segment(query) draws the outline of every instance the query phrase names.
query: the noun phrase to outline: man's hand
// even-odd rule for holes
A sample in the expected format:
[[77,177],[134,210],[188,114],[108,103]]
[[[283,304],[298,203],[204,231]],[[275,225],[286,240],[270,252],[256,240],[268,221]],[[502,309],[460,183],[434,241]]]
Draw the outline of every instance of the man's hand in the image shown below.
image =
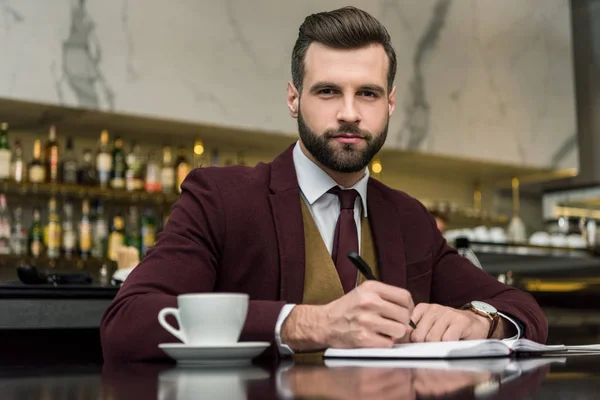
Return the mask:
[[372,347],[389,348],[396,342],[403,339],[409,331],[409,322],[414,308],[414,304],[410,293],[406,290],[374,281],[367,281],[342,297],[326,305],[320,306],[311,306],[299,305],[294,308],[284,323],[281,330],[281,340],[295,351],[312,351],[321,350],[328,347],[345,348]]
[[467,340],[476,339],[486,339],[491,325],[491,320],[485,317],[468,310],[460,310],[435,304],[420,303],[415,307],[412,318],[418,328],[411,332],[411,342],[426,342]]

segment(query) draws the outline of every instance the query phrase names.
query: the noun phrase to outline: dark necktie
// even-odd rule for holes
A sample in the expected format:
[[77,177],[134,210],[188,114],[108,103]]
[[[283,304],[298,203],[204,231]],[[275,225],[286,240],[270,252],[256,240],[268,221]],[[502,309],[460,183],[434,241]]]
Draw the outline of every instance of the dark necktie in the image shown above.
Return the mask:
[[334,187],[327,192],[338,196],[340,203],[340,215],[337,222],[334,237],[334,242],[332,252],[332,257],[340,278],[345,293],[347,293],[355,287],[358,275],[358,271],[347,257],[348,252],[359,252],[359,246],[357,228],[354,218],[354,209],[355,201],[358,193],[355,189],[347,190],[342,190],[338,187]]

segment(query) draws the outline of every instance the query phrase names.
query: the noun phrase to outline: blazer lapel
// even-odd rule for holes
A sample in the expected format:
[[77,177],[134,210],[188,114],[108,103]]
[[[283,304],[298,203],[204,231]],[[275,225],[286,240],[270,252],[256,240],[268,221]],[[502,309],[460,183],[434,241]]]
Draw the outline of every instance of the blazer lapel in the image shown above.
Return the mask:
[[269,200],[276,232],[280,266],[280,299],[293,303],[300,304],[303,298],[305,266],[305,255],[304,232],[300,191],[293,162],[293,145],[272,162],[271,169],[271,176]]
[[377,253],[378,266],[381,279],[385,283],[403,288],[407,287],[406,267],[405,252],[403,240],[399,228],[402,224],[401,217],[396,211],[392,203],[385,199],[370,178],[367,197],[368,217],[370,221],[371,229]]

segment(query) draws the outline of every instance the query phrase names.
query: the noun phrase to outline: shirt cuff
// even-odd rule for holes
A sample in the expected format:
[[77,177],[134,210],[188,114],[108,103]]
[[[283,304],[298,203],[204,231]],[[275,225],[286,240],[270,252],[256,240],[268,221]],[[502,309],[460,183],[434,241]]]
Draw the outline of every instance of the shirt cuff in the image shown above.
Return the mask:
[[278,350],[281,355],[293,355],[294,351],[287,345],[282,343],[281,338],[281,328],[283,324],[295,306],[295,304],[285,304],[280,312],[280,313],[276,322],[275,333],[275,340]]
[[522,337],[522,333],[523,331],[520,323],[516,320],[500,312],[497,314],[514,325],[517,331],[517,333],[514,337],[503,339],[506,340],[514,340],[518,339]]

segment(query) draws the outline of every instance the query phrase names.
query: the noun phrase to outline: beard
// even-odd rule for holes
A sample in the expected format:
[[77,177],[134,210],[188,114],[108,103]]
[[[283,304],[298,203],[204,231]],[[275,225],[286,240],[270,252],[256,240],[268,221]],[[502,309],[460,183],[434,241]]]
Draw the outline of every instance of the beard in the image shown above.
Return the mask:
[[[347,123],[342,124],[336,129],[327,129],[322,135],[318,135],[310,129],[302,117],[302,113],[299,110],[298,117],[298,129],[300,138],[305,147],[308,151],[320,164],[329,169],[336,172],[347,173],[355,173],[365,169],[382,147],[386,140],[389,122],[389,117],[384,128],[379,134],[374,136],[371,132],[359,129],[355,124]],[[366,147],[360,149],[357,145],[348,143],[343,144],[342,148],[336,148],[332,142],[336,136],[339,136],[343,134],[349,134],[358,135],[364,139],[366,143]]]

